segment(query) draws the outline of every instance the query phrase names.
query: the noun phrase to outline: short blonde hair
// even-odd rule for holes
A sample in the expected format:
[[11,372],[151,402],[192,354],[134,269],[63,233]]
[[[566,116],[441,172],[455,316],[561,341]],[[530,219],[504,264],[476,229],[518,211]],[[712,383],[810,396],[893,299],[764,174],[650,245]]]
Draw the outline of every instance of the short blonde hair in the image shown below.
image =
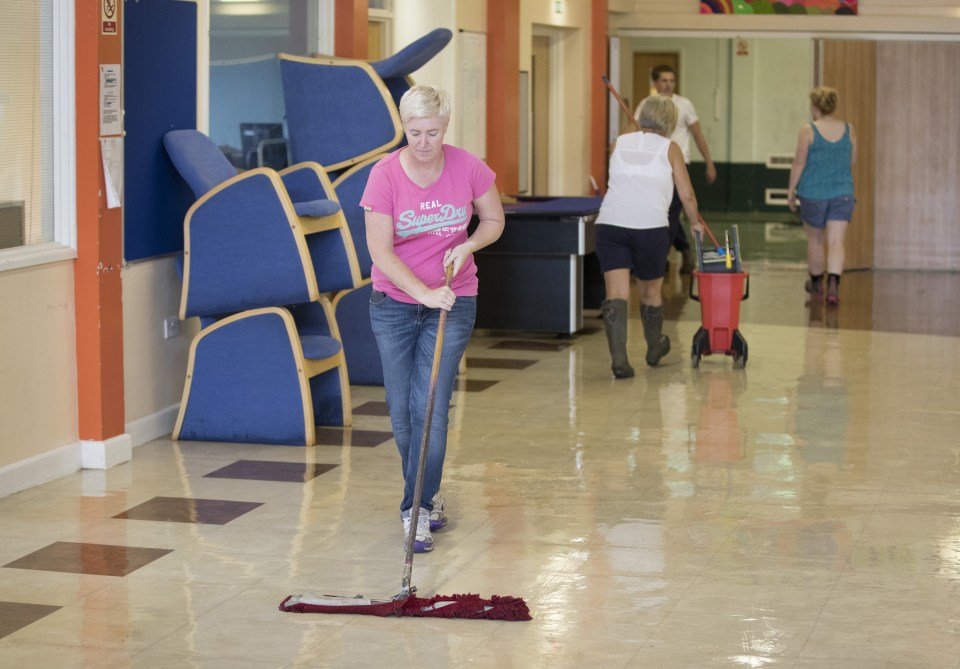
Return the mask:
[[821,86],[814,89],[810,94],[810,100],[813,106],[817,108],[823,115],[830,115],[836,110],[839,98],[837,91],[831,87]]
[[652,130],[669,138],[674,132],[678,119],[678,109],[675,103],[668,97],[659,95],[652,95],[643,100],[640,106],[638,117],[639,124],[642,129]]
[[401,98],[399,105],[399,111],[401,120],[404,125],[410,120],[420,118],[439,118],[443,123],[447,123],[451,115],[451,107],[448,94],[442,89],[424,85],[416,85],[405,92]]

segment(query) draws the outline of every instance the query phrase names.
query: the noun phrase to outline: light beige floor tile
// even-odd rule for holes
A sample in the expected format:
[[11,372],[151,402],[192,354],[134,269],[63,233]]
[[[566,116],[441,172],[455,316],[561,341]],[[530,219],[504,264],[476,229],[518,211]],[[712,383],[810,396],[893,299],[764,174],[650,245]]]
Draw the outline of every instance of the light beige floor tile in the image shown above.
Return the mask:
[[42,667],[56,667],[60,669],[125,669],[130,666],[131,651],[121,649],[86,646],[79,648],[66,645],[54,645],[53,641],[33,643],[15,640],[13,636],[0,641],[0,666],[13,668]]
[[485,627],[494,628],[499,624],[486,621],[467,621],[443,620],[442,628],[425,625],[422,619],[404,619],[390,629],[355,626],[342,628],[324,639],[309,656],[303,654],[289,666],[299,669],[319,667],[336,667],[346,669],[363,669],[367,667],[383,666],[384,657],[390,657],[394,667],[423,667],[429,669],[441,669],[462,665],[466,658],[473,657],[485,639],[463,632]]
[[117,577],[95,575],[53,572],[27,569],[2,569],[0,573],[0,600],[14,602],[65,606],[74,602],[116,582]]
[[744,611],[731,615],[681,612],[675,611],[662,622],[648,640],[649,644],[663,648],[700,648],[707,657],[716,655],[721,657],[740,656],[763,658],[771,658],[775,661],[796,660],[816,623],[810,620],[799,620],[774,616],[759,615],[752,611]]
[[132,653],[149,647],[190,622],[182,616],[172,612],[90,609],[78,607],[65,607],[14,633],[6,638],[19,644],[46,644],[55,638],[58,644],[88,648],[125,650]]
[[89,609],[120,611],[153,612],[182,616],[184,620],[192,620],[211,611],[222,603],[244,591],[244,587],[237,585],[210,585],[201,583],[181,582],[171,582],[167,580],[129,579],[117,579],[116,583],[104,587],[76,601],[71,605]]
[[[673,275],[665,289],[673,351],[656,370],[641,364],[645,347],[635,302],[631,307],[629,352],[638,371],[631,380],[611,380],[605,335],[599,330],[565,340],[530,334],[477,333],[467,355],[537,360],[524,370],[469,368],[454,396],[443,489],[451,522],[435,535],[435,551],[413,557],[412,581],[421,595],[470,593],[522,596],[534,617],[524,623],[285,614],[277,606],[290,593],[392,596],[400,590],[404,564],[399,457],[392,439],[374,448],[155,441],[135,449],[133,460],[103,472],[87,470],[0,500],[0,565],[59,540],[171,549],[172,553],[122,578],[0,568],[0,600],[65,607],[0,641],[0,666],[244,669],[264,667],[668,667],[960,667],[958,634],[960,467],[956,444],[960,411],[960,324],[933,319],[939,334],[903,334],[920,326],[898,320],[854,299],[829,313],[803,306],[803,267],[758,265],[750,299],[741,306],[741,329],[751,346],[748,366],[734,371],[729,356],[708,356],[693,370],[688,351],[701,311],[686,299],[686,280]],[[257,502],[262,505],[224,525],[119,520],[112,517],[159,495]],[[338,465],[304,484],[204,477],[241,459]],[[513,339],[568,345],[560,351],[512,351],[489,346]],[[390,431],[388,417],[357,414],[355,429]],[[352,388],[354,405],[384,401],[383,388]],[[888,279],[872,273],[850,275],[851,297],[867,280],[877,287]],[[460,390],[466,379],[499,381],[481,393]]]
[[273,660],[263,661],[253,661],[231,658],[211,658],[194,655],[174,655],[155,652],[151,650],[147,650],[138,653],[131,658],[128,664],[123,665],[125,669],[277,669],[278,665]]
[[333,620],[331,615],[322,620],[318,617],[309,618],[305,615],[291,616],[277,611],[276,618],[272,621],[229,620],[217,618],[203,618],[168,634],[150,648],[151,652],[174,655],[194,656],[260,662],[273,662],[276,667],[287,666],[295,661],[318,657],[326,640],[344,624]]

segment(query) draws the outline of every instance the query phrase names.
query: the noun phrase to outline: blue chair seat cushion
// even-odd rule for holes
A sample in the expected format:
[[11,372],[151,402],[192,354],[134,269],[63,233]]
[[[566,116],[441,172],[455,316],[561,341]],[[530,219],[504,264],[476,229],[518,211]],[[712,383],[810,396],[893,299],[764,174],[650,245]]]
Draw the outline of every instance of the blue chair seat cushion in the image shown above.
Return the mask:
[[320,335],[301,335],[300,337],[302,350],[306,359],[317,360],[321,360],[329,358],[338,354],[341,350],[341,346],[340,342],[331,337]]
[[334,200],[322,199],[298,203],[294,203],[295,212],[298,216],[319,217],[317,218],[328,216],[336,213],[341,210],[340,204]]

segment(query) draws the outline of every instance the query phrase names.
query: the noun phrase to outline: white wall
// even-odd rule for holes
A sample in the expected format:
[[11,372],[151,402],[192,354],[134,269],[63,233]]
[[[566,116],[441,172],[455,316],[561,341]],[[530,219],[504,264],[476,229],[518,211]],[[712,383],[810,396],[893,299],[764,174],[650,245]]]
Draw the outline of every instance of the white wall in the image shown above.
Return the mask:
[[520,2],[520,71],[532,71],[532,41],[534,33],[551,37],[551,84],[550,195],[579,196],[591,192],[589,169],[589,154],[590,94],[591,88],[587,79],[591,61],[590,46],[591,12],[590,2],[569,0],[558,3],[551,0],[529,0]]
[[[636,37],[621,40],[621,87],[626,89],[632,81],[632,60],[634,52],[678,52],[679,58],[678,79],[682,95],[691,99],[696,109],[713,158],[716,162],[764,163],[771,153],[793,154],[798,128],[809,116],[807,97],[811,84],[812,62],[812,41],[805,37],[794,39],[745,39],[741,54],[734,41],[728,38],[660,37]],[[695,147],[691,147],[691,159],[697,163],[702,160]]]
[[[415,83],[441,87],[456,101],[458,92],[456,87],[457,55],[456,3],[452,3],[447,0],[397,0],[394,15],[395,30],[393,35],[394,53],[433,30],[439,28],[447,28],[453,30],[454,38],[440,53],[411,75]],[[458,132],[459,110],[454,109],[446,139],[446,143],[454,143]]]
[[[589,134],[590,110],[586,78],[590,61],[589,42],[590,2],[567,0],[559,5],[563,11],[557,12],[557,3],[545,0],[523,0],[520,4],[520,70],[530,70],[533,31],[550,34],[553,39],[556,70],[552,83],[557,114],[552,118],[551,164],[559,168],[553,170],[551,189],[555,195],[581,195],[589,191]],[[456,99],[460,99],[458,75],[460,51],[458,45],[460,29],[486,33],[486,2],[463,0],[397,0],[395,8],[395,51],[434,28],[447,27],[454,31],[453,43],[413,75],[415,82],[444,86]],[[455,109],[447,137],[447,142],[457,142],[461,112]]]
[[[807,39],[758,39],[746,41],[754,64],[753,77],[757,85],[754,97],[754,118],[751,162],[764,163],[771,154],[794,155],[799,127],[810,120],[809,103],[809,93],[812,87],[813,42]],[[733,55],[734,60],[744,57]],[[738,84],[734,81],[734,92]]]

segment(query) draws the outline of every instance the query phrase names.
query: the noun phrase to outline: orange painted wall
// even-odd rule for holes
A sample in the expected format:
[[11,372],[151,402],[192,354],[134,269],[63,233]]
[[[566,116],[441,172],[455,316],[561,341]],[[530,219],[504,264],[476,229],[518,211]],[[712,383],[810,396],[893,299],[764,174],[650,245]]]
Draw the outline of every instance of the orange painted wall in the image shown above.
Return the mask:
[[517,192],[519,185],[519,79],[520,60],[519,29],[520,12],[519,0],[488,0],[487,12],[487,164],[497,173],[497,187],[501,193],[512,194]]
[[[123,336],[121,291],[122,235],[121,208],[107,209],[99,142],[99,64],[121,64],[122,54],[119,17],[117,34],[101,36],[101,3],[87,0],[76,0],[76,130],[77,194],[77,256],[74,273],[76,317],[79,435],[82,440],[103,440],[124,433]],[[119,13],[122,3],[117,3]]]
[[335,33],[335,56],[346,58],[366,59],[368,55],[368,7],[367,0],[336,0],[334,20],[336,28]]
[[590,43],[591,64],[589,69],[590,115],[589,147],[590,153],[590,174],[593,175],[602,193],[606,191],[607,161],[606,131],[609,95],[600,77],[608,73],[607,17],[608,13],[608,0],[592,0],[591,12]]

